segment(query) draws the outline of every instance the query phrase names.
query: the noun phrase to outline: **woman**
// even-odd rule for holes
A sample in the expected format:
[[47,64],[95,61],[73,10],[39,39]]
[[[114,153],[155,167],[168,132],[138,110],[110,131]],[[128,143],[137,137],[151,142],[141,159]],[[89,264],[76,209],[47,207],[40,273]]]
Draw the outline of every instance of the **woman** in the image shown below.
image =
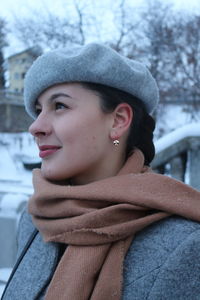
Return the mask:
[[153,134],[154,122],[150,114],[156,107],[158,100],[158,92],[156,84],[148,70],[141,64],[121,56],[111,49],[100,44],[93,43],[82,47],[73,47],[69,49],[52,51],[38,58],[28,72],[25,81],[25,103],[27,111],[35,120],[30,127],[30,133],[35,137],[42,160],[41,170],[37,169],[33,172],[34,193],[28,204],[28,211],[23,214],[19,228],[19,258],[2,299],[60,299],[87,300],[122,299],[126,300],[139,299],[200,299],[200,224],[195,221],[200,221],[200,193],[188,186],[165,176],[155,174],[148,168],[154,156]]

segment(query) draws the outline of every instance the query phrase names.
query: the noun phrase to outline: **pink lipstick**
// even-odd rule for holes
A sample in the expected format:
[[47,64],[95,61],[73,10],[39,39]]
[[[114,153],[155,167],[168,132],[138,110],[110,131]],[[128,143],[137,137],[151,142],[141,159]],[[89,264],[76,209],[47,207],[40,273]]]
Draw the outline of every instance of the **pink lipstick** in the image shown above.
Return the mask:
[[62,147],[51,145],[42,145],[44,146],[39,146],[40,152],[39,151],[39,156],[42,158],[44,158],[54,153]]

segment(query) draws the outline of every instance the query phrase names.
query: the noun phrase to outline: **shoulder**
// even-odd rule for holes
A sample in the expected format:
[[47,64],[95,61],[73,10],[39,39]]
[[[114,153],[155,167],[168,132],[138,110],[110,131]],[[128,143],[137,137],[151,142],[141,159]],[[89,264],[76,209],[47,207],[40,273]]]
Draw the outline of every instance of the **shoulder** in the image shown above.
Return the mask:
[[18,254],[21,253],[22,248],[23,249],[31,235],[36,228],[35,227],[32,221],[31,215],[28,213],[27,208],[26,206],[23,212],[19,221],[17,236],[18,250]]
[[[137,234],[130,247],[125,260],[124,267],[124,288],[126,296],[133,288],[142,300],[143,296],[145,299],[169,299],[170,297],[174,299],[188,299],[191,297],[191,293],[195,293],[196,288],[199,295],[200,291],[200,223],[195,222],[179,217],[171,217],[153,224]],[[181,296],[182,291],[188,294],[187,298],[182,298],[174,294],[178,291]],[[157,295],[156,293],[160,293],[161,287],[167,298],[162,294]],[[139,292],[139,288],[143,290],[144,296]],[[123,299],[130,299],[128,296]],[[153,294],[152,298],[150,296],[152,292]],[[140,299],[136,297],[132,299]],[[188,282],[183,284],[184,281]],[[195,289],[193,286],[195,283]]]

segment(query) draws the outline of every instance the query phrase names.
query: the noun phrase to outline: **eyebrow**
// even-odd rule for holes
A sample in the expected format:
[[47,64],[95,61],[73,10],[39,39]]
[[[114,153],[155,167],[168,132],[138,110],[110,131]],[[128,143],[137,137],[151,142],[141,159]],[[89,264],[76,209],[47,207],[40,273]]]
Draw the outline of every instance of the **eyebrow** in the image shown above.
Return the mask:
[[[48,101],[52,101],[59,97],[63,97],[70,98],[72,99],[73,98],[69,95],[65,93],[56,93],[52,95],[51,96],[48,100]],[[37,98],[36,103],[36,105],[41,105],[38,100]]]

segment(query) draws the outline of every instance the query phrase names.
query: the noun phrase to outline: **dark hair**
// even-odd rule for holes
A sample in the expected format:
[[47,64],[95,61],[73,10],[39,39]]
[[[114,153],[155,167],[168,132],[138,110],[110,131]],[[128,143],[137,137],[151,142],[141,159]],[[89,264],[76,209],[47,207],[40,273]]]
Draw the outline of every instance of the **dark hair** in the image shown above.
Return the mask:
[[106,113],[112,112],[118,104],[125,102],[129,104],[132,108],[134,113],[134,117],[132,123],[130,127],[129,135],[127,140],[126,153],[126,159],[134,150],[134,148],[139,148],[143,152],[145,159],[145,164],[148,166],[153,159],[155,154],[155,149],[153,141],[153,132],[155,128],[155,122],[153,118],[148,114],[142,101],[136,97],[128,93],[105,85],[87,82],[81,82],[82,86],[96,92],[100,96],[101,100],[101,106],[102,110]]

